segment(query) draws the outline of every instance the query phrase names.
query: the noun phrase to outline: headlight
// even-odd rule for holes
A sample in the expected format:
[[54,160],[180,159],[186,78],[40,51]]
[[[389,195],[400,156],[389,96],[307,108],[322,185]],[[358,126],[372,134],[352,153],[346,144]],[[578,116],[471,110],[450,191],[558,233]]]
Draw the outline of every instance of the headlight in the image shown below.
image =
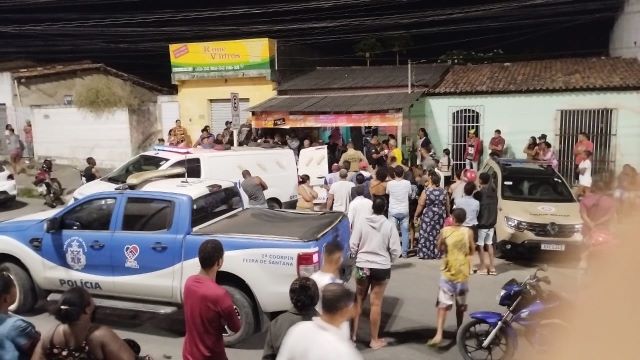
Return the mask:
[[583,224],[576,224],[578,225],[574,225],[574,232],[577,233],[581,233],[583,228]]
[[517,231],[521,231],[520,232],[524,231],[524,224],[522,221],[506,216],[505,219],[506,225],[510,228]]

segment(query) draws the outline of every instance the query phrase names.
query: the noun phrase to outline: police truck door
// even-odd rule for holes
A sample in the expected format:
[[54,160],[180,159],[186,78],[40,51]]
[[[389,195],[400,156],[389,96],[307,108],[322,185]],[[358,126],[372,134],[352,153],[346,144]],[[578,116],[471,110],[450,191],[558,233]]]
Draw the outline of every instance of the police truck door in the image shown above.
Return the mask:
[[62,291],[75,286],[82,287],[93,293],[109,295],[113,290],[112,283],[112,269],[110,259],[112,248],[113,220],[117,202],[116,197],[103,197],[72,205],[59,216],[60,222],[60,228],[56,231],[44,234],[42,244],[42,255],[44,259],[44,271],[45,287],[53,289],[58,288]]

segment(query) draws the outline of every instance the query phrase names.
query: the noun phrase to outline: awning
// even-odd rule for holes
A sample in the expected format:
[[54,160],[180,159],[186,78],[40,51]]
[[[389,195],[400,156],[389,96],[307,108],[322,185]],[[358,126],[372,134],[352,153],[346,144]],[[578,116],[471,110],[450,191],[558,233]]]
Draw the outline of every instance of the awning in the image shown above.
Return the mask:
[[342,113],[365,112],[392,110],[401,110],[407,108],[421,96],[423,92],[395,92],[391,93],[364,94],[352,95],[324,95],[302,96],[276,96],[271,98],[264,102],[247,109],[253,112],[278,112],[301,113]]

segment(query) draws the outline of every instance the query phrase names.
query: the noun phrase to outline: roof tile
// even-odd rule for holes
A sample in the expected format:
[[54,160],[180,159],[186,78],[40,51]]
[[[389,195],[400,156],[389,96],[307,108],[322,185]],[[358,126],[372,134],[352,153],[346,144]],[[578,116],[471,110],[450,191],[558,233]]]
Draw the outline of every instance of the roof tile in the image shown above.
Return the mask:
[[509,63],[498,63],[474,65],[457,65],[452,67],[439,86],[428,92],[436,94],[507,93],[533,91],[587,90],[608,89],[623,89],[640,88],[640,61],[633,58],[567,58]]

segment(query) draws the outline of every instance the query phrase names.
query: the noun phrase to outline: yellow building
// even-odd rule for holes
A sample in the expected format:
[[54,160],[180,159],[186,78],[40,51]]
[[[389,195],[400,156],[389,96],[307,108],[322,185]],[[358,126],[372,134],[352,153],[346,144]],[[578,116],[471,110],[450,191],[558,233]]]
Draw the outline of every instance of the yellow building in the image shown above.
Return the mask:
[[206,125],[211,126],[212,134],[219,134],[224,130],[226,121],[232,121],[231,93],[238,93],[240,114],[239,123],[235,123],[235,127],[247,121],[252,114],[246,110],[251,106],[256,105],[276,95],[276,83],[272,79],[275,72],[275,41],[268,39],[249,39],[243,40],[180,44],[173,44],[169,46],[172,69],[172,80],[178,87],[177,99],[180,107],[180,118],[187,129],[193,142],[199,137],[201,129]]

